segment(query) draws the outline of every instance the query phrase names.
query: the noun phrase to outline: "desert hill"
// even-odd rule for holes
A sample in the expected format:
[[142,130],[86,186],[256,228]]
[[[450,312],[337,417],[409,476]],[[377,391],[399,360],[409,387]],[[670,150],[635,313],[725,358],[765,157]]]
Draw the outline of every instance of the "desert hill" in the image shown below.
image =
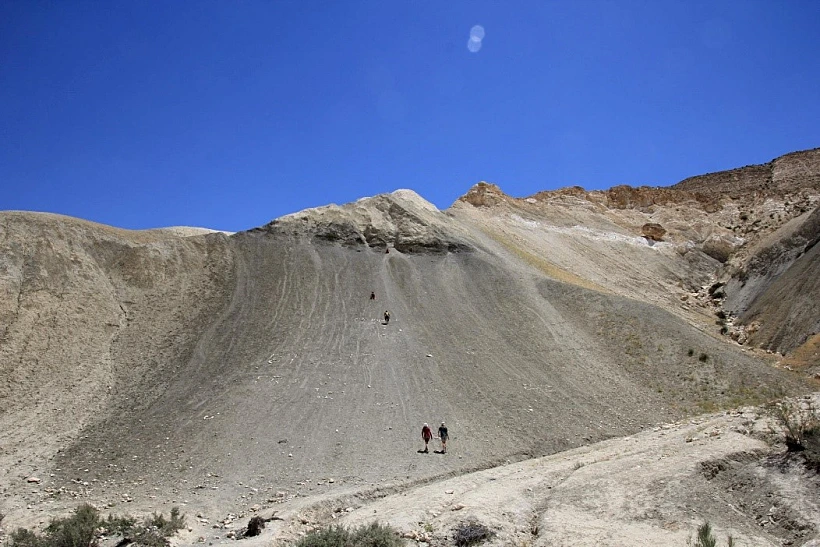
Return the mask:
[[[188,229],[128,231],[61,216],[21,212],[0,212],[0,489],[4,526],[35,525],[86,500],[112,511],[154,511],[180,505],[197,518],[194,537],[227,514],[291,510],[294,521],[321,522],[336,515],[314,508],[348,495],[362,503],[375,492],[405,493],[441,478],[460,477],[501,464],[586,450],[702,413],[757,404],[783,394],[798,395],[817,389],[819,306],[818,262],[820,149],[787,155],[768,164],[693,178],[667,188],[566,189],[513,199],[495,185],[481,182],[444,212],[409,190],[303,211],[236,235]],[[446,421],[453,435],[448,455],[418,455],[420,423]],[[766,540],[807,538],[820,526],[810,509],[788,517],[802,526],[766,531]],[[737,439],[751,453],[764,457],[759,441]],[[753,539],[754,523],[741,521],[737,528]],[[649,516],[646,530],[663,528]]]

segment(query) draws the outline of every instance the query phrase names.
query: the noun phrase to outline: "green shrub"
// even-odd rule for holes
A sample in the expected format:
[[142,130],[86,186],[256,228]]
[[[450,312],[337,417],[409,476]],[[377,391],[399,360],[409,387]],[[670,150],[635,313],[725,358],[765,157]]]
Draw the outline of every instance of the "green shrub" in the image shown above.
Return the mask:
[[374,523],[350,531],[340,526],[335,526],[313,531],[298,541],[296,547],[398,547],[404,544],[395,531],[389,526]]
[[[716,547],[717,543],[717,540],[712,532],[711,526],[709,522],[705,522],[698,528],[697,537],[693,544],[691,537],[687,544],[693,547]],[[727,547],[734,547],[734,541],[731,535],[727,539]]]
[[38,536],[33,532],[24,528],[18,528],[17,530],[12,532],[9,537],[8,544],[7,542],[8,547],[47,547],[47,543],[45,539]]
[[133,517],[127,516],[115,516],[111,514],[101,523],[101,527],[108,535],[115,534],[126,535],[126,532],[134,526],[137,521]]
[[47,543],[50,547],[85,547],[91,545],[95,537],[95,532],[100,524],[100,518],[98,510],[89,504],[83,504],[75,509],[74,515],[61,519],[52,519],[45,531]]
[[358,547],[397,547],[403,545],[402,541],[395,530],[391,527],[374,522],[368,526],[359,528],[354,532],[352,537],[354,545]]
[[178,507],[173,507],[170,512],[170,518],[166,519],[162,514],[155,513],[145,520],[144,525],[145,528],[154,528],[164,537],[170,537],[178,531],[185,527],[185,516],[181,515]]
[[155,513],[140,524],[132,517],[125,516],[117,517],[109,515],[107,519],[102,519],[97,509],[90,505],[84,504],[75,509],[74,514],[68,517],[52,519],[41,535],[22,527],[10,534],[8,547],[93,547],[98,544],[99,535],[103,533],[111,535],[122,535],[124,542],[149,547],[163,547],[169,545],[168,538],[184,526],[184,518],[176,507],[172,508],[170,519],[166,519],[163,515]]
[[456,546],[463,547],[474,545],[487,540],[494,536],[494,532],[482,524],[474,521],[461,522],[455,529],[453,537]]
[[330,527],[310,532],[297,543],[297,547],[346,547],[350,545],[350,532],[342,526],[330,526]]

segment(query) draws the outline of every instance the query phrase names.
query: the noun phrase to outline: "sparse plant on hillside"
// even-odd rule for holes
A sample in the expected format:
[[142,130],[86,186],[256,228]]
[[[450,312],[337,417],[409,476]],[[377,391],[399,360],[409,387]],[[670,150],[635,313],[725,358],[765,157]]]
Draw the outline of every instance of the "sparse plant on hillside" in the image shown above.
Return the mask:
[[185,527],[185,519],[183,514],[182,516],[178,507],[172,507],[170,511],[170,517],[166,519],[163,514],[155,513],[145,520],[144,527],[149,528],[154,528],[164,537],[169,537],[181,529]]
[[351,531],[341,526],[332,526],[311,532],[297,542],[295,547],[350,547],[354,546],[371,547],[399,547],[404,544],[392,527],[374,522],[369,525],[358,528]]
[[99,514],[96,508],[88,504],[83,504],[77,508],[73,516],[63,519],[53,519],[46,528],[47,545],[57,547],[79,547],[91,544],[100,521]]
[[792,400],[785,399],[767,404],[767,409],[774,418],[782,433],[788,451],[793,452],[805,450],[807,438],[820,433],[820,414],[810,401],[804,405]]
[[52,519],[41,535],[21,527],[9,535],[8,547],[92,547],[97,545],[102,535],[121,535],[124,543],[131,543],[147,547],[164,547],[169,545],[168,538],[184,526],[184,517],[176,507],[172,508],[169,520],[157,512],[140,523],[132,517],[109,515],[107,519],[102,519],[97,509],[88,504],[83,504],[69,517]]
[[704,362],[708,360],[709,358],[708,354],[702,352],[702,353],[699,354],[698,359],[700,362]]
[[33,532],[24,528],[19,528],[10,534],[7,546],[10,547],[47,547],[46,539],[38,536]]
[[[694,540],[690,537],[686,544],[691,547],[717,547],[717,540],[712,532],[712,528],[710,522],[704,522],[698,529],[697,536]],[[727,547],[734,547],[734,542],[733,538],[730,534],[727,539]]]
[[494,532],[482,524],[475,521],[467,521],[459,524],[454,530],[453,539],[457,547],[464,547],[478,544],[491,538],[495,535]]

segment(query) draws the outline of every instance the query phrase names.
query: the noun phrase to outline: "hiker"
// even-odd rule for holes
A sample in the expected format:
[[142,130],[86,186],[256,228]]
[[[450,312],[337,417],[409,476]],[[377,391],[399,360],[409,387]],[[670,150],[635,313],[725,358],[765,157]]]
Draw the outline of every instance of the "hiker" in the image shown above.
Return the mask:
[[376,296],[375,298],[375,292],[371,292],[370,299],[371,300],[375,300]]
[[442,447],[441,452],[442,454],[446,454],[447,449],[448,431],[444,421],[442,421],[440,426],[438,432]]
[[428,424],[424,422],[422,429],[422,438],[424,441],[425,445],[423,453],[428,453],[428,444],[432,437],[432,432]]
[[386,310],[384,313],[384,320],[385,324],[388,324],[390,319],[390,315],[389,311]]

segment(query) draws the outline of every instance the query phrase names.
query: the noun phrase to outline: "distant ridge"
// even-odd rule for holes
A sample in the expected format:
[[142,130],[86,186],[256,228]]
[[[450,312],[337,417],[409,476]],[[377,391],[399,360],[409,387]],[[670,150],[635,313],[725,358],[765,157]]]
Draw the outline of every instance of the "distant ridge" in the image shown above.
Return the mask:
[[760,192],[766,194],[773,192],[788,192],[803,188],[820,189],[820,147],[783,155],[767,163],[690,177],[672,186],[673,189],[710,194],[723,194],[732,198],[740,197],[749,192]]

